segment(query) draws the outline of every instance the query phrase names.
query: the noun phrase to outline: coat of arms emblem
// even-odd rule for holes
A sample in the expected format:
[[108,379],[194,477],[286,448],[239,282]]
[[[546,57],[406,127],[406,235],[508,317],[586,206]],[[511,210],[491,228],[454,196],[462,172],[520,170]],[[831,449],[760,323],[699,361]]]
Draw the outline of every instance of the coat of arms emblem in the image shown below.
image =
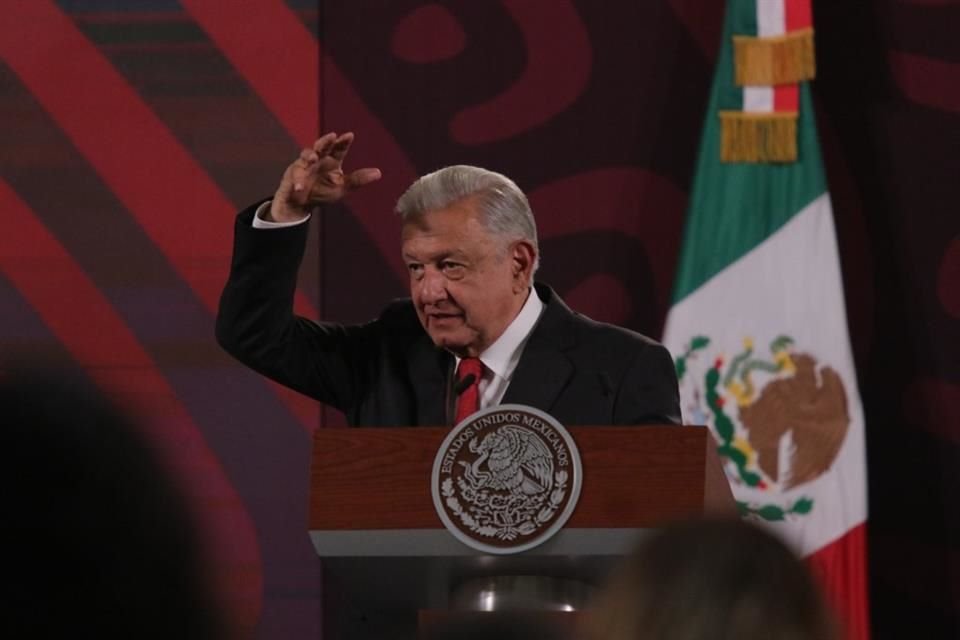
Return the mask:
[[803,487],[827,472],[837,457],[848,432],[851,419],[843,379],[836,369],[820,362],[814,354],[795,350],[793,337],[778,334],[768,345],[768,356],[755,348],[753,339],[745,338],[740,351],[728,359],[718,352],[710,353],[713,346],[710,336],[698,335],[692,338],[675,361],[684,404],[684,416],[693,423],[710,426],[717,442],[717,450],[724,462],[728,477],[738,496],[738,506],[742,514],[773,522],[802,517],[814,510],[814,500],[803,493]]
[[579,453],[568,431],[547,413],[522,405],[501,405],[472,414],[450,432],[436,455],[432,477],[432,492],[437,513],[450,532],[465,544],[484,552],[502,554],[521,552],[541,544],[557,532],[570,516],[578,500],[582,478],[582,468]]

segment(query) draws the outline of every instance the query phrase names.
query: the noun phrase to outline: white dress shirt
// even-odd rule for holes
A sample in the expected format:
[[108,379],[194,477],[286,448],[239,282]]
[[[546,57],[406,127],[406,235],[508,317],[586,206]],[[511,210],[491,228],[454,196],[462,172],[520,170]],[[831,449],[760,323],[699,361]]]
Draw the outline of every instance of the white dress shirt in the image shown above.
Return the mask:
[[256,210],[252,226],[259,229],[268,229],[281,228],[293,226],[304,223],[311,218],[309,214],[300,220],[289,222],[280,222],[268,221],[262,217],[271,205],[272,200],[268,200],[260,205]]
[[[542,312],[544,305],[532,287],[523,306],[517,316],[498,339],[478,356],[484,366],[484,371],[479,384],[480,408],[484,409],[501,403],[523,351],[525,345]],[[460,358],[455,356],[456,366],[459,366]]]

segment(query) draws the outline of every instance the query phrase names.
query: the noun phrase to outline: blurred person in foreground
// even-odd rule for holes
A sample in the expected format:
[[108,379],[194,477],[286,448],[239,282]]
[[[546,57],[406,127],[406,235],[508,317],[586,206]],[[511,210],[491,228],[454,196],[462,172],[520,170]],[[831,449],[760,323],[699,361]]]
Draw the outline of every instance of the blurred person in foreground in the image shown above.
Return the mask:
[[687,521],[666,526],[643,540],[633,555],[624,560],[589,617],[586,636],[589,640],[835,640],[839,638],[834,620],[810,574],[800,559],[774,536],[749,523],[731,518]]
[[0,373],[0,407],[5,459],[0,471],[0,504],[3,508],[4,572],[7,594],[0,605],[0,636],[7,638],[114,638],[219,640],[228,636],[226,619],[213,589],[186,503],[140,432],[83,381],[33,372]]

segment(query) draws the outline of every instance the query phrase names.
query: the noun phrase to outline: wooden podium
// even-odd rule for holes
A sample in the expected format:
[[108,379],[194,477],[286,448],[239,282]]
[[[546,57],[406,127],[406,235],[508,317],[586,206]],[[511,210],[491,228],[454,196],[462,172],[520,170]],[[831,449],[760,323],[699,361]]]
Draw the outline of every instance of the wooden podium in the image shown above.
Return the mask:
[[435,456],[449,428],[358,428],[318,429],[315,434],[310,483],[309,526],[311,539],[324,567],[324,596],[325,638],[416,638],[417,611],[449,608],[451,592],[462,582],[486,576],[543,576],[569,579],[600,585],[618,557],[628,554],[642,534],[667,521],[697,515],[735,512],[735,504],[709,431],[702,427],[670,426],[626,427],[569,427],[583,460],[583,482],[578,505],[563,529],[544,544],[517,555],[492,556],[467,547],[446,530],[435,511],[429,483]]

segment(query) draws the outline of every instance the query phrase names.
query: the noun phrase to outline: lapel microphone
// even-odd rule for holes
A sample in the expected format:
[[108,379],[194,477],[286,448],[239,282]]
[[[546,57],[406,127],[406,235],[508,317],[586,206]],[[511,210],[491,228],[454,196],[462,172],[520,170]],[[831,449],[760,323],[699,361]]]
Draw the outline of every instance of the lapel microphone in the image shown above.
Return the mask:
[[471,373],[458,380],[455,384],[453,388],[454,393],[457,397],[462,394],[465,390],[475,382],[476,378],[477,377]]

